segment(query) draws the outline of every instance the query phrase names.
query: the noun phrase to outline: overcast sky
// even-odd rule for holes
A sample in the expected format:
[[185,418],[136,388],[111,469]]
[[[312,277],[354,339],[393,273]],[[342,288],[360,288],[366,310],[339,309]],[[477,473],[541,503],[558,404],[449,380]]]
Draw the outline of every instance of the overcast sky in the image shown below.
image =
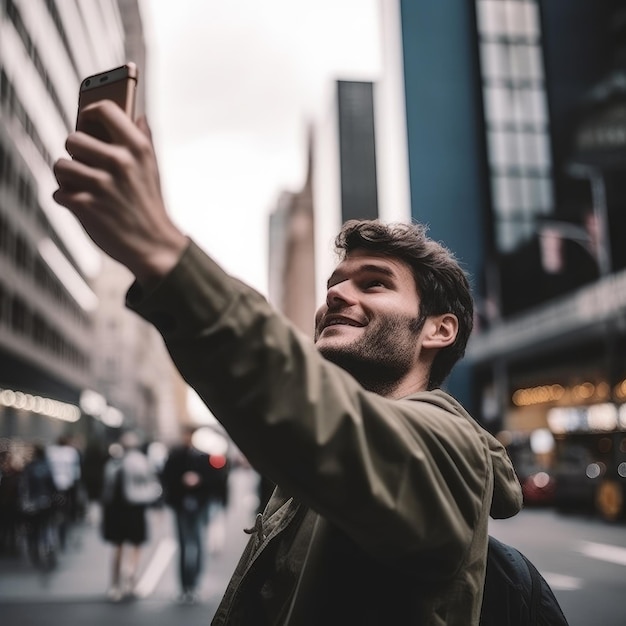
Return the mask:
[[318,116],[325,105],[324,94],[335,79],[375,79],[380,66],[377,0],[177,0],[142,0],[148,50],[148,115],[155,137],[167,202],[175,220],[228,270],[266,294],[267,290],[267,220],[281,190],[299,190],[304,181],[307,124]]

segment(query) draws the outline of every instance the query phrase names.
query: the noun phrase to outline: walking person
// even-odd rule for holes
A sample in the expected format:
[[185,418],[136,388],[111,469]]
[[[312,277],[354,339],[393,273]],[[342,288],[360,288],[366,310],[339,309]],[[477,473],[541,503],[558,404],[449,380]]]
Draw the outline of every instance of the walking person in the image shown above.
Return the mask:
[[110,449],[111,456],[104,466],[104,473],[102,495],[102,538],[113,545],[110,584],[107,594],[112,601],[117,602],[124,598],[133,596],[138,577],[141,555],[141,549],[148,537],[146,509],[159,498],[161,491],[159,480],[155,470],[145,454],[140,449],[140,440],[136,433],[130,431],[121,436],[119,444],[113,444]]
[[226,466],[214,467],[208,454],[197,449],[193,444],[194,426],[183,426],[182,443],[172,448],[165,463],[161,476],[164,492],[165,503],[171,507],[175,515],[179,552],[179,580],[181,591],[179,598],[181,603],[194,603],[199,599],[198,588],[205,558],[205,544],[211,499],[225,503],[227,472]]
[[389,625],[474,626],[479,623],[486,563],[489,518],[514,516],[521,508],[521,489],[505,449],[442,387],[453,366],[462,357],[472,329],[473,306],[468,278],[451,252],[428,237],[421,225],[358,221],[346,222],[337,238],[338,264],[328,280],[325,300],[316,315],[315,345],[301,334],[257,292],[228,274],[176,226],[166,212],[150,133],[144,117],[134,123],[114,103],[102,101],[81,112],[81,124],[102,123],[113,140],[108,144],[81,132],[72,133],[65,144],[73,159],[59,159],[54,169],[59,185],[54,199],[73,212],[99,247],[128,267],[137,279],[127,295],[128,305],[157,327],[182,375],[193,386],[253,466],[278,486],[249,533],[251,537],[212,621],[213,625]]
[[27,550],[33,564],[44,569],[50,569],[56,566],[60,546],[58,526],[55,514],[59,499],[59,495],[53,477],[50,465],[47,459],[45,445],[39,441],[32,444],[32,457],[25,465],[20,475],[18,489],[20,508],[26,532]]
[[21,515],[20,508],[20,490],[21,474],[23,467],[16,457],[13,444],[9,440],[0,451],[0,555],[16,556],[19,551],[19,543]]
[[46,447],[46,454],[57,490],[59,494],[59,504],[57,511],[60,545],[63,550],[66,546],[68,532],[71,525],[77,520],[79,488],[82,474],[81,469],[81,458],[77,448],[71,444],[71,438],[67,435],[60,435],[55,443]]

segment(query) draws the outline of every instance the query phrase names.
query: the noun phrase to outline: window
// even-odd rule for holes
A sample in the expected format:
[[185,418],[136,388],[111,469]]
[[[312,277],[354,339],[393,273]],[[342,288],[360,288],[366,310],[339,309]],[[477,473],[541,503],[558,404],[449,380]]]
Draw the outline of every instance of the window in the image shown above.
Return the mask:
[[553,204],[548,110],[546,102],[541,45],[541,32],[537,0],[476,0],[476,9],[483,88],[483,98],[494,215],[496,244],[500,253],[511,252],[534,235],[536,216],[552,212]]

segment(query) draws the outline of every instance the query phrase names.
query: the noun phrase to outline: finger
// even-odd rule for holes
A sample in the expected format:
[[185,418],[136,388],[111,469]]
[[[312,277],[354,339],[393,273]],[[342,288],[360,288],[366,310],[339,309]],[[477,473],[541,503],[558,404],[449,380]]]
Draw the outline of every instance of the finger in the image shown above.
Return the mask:
[[102,178],[105,174],[102,171],[76,160],[60,159],[53,165],[53,172],[61,190],[71,192],[75,192],[79,190],[84,190],[91,194],[97,193],[102,187]]
[[94,201],[92,196],[86,192],[77,192],[60,188],[53,192],[52,196],[55,202],[71,211],[73,213],[78,217],[86,207],[93,205]]
[[62,171],[71,166],[72,161],[68,159],[64,158],[59,158],[53,165],[53,172],[58,183],[58,171]]
[[113,159],[119,147],[86,133],[82,131],[78,131],[69,135],[66,141],[66,149],[73,159],[95,167],[103,167]]
[[129,116],[117,104],[110,100],[102,100],[91,104],[80,111],[77,121],[77,129],[82,130],[100,126],[106,132],[108,140],[112,143],[127,143],[129,139],[138,138],[139,130]]

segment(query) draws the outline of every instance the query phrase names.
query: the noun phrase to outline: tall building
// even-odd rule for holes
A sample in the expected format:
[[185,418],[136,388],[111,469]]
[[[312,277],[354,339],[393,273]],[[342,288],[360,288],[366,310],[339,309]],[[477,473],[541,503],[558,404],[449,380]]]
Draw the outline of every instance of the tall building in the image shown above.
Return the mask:
[[[475,327],[464,358],[445,385],[487,428],[510,438],[546,463],[555,457],[575,460],[580,478],[574,491],[591,493],[601,514],[610,519],[626,515],[626,74],[626,9],[623,0],[474,0],[380,1],[382,70],[357,83],[343,76],[341,86],[370,84],[367,114],[374,127],[365,150],[346,149],[341,133],[348,128],[340,112],[344,102],[335,83],[316,123],[314,183],[317,302],[324,296],[323,281],[332,268],[331,240],[345,219],[378,215],[385,220],[414,219],[427,225],[431,236],[447,244],[469,273],[476,304]],[[369,189],[369,200],[353,192],[354,181]]]
[[[388,67],[382,75],[372,74],[372,80],[351,80],[349,76],[329,83],[314,123],[313,141],[315,161],[311,184],[315,201],[315,238],[316,302],[320,303],[325,296],[325,283],[335,265],[333,242],[343,223],[350,219],[371,219],[382,218],[389,221],[403,221],[410,218],[407,153],[404,119],[404,107],[398,39],[391,35],[382,39]],[[397,12],[385,16],[383,31],[394,32],[399,23]],[[382,6],[390,10],[391,2]]]
[[[600,286],[602,279],[625,267],[621,255],[623,188],[615,158],[610,173],[600,165],[602,158],[590,137],[610,133],[611,153],[618,152],[621,129],[619,95],[623,90],[623,3],[616,0],[560,2],[532,0],[477,0],[473,3],[424,1],[418,4],[400,1],[412,217],[429,224],[431,235],[446,242],[470,271],[477,302],[477,331],[471,341],[462,378],[453,380],[455,392],[480,413],[497,428],[517,410],[511,400],[516,389],[548,381],[565,383],[581,376],[584,365],[588,376],[599,381],[601,368],[592,373],[585,344],[593,342],[601,362],[604,350],[587,327],[589,320],[573,321],[574,294],[582,298],[586,285]],[[593,312],[593,325],[618,311]],[[573,360],[574,344],[582,351]],[[586,162],[594,153],[595,166]]]
[[530,444],[536,431],[550,434],[561,457],[573,459],[580,473],[579,490],[588,482],[601,514],[614,517],[626,514],[626,242],[626,8],[622,0],[476,0],[472,2],[400,1],[412,216],[430,225],[431,235],[444,241],[458,256],[472,276],[477,306],[476,328],[463,361],[448,385],[487,427]]
[[341,217],[343,222],[352,219],[378,219],[378,183],[377,179],[373,83],[368,81],[356,81],[338,80],[337,85],[337,103],[341,202]]
[[[157,434],[163,426],[158,420],[173,419],[175,391],[171,390],[169,364],[162,345],[145,338],[150,332],[136,320],[129,331],[123,304],[123,289],[129,285],[128,276],[102,257],[69,212],[55,204],[51,197],[56,185],[52,171],[54,160],[63,155],[65,138],[74,127],[79,83],[86,76],[135,59],[141,71],[145,68],[146,55],[140,11],[137,0],[85,0],[77,3],[60,0],[0,0],[0,436],[51,439],[68,428],[82,433],[93,417],[145,429],[148,434]],[[111,341],[104,329],[129,333],[125,344]],[[145,80],[139,80],[138,109],[145,110]],[[81,398],[92,401],[81,404]]]
[[302,332],[312,338],[314,327],[314,316],[317,306],[315,298],[315,240],[313,190],[313,137],[311,132],[308,138],[308,154],[306,179],[302,188],[297,192],[284,191],[280,196],[275,210],[270,214],[269,237],[269,265],[268,280],[269,300]]

